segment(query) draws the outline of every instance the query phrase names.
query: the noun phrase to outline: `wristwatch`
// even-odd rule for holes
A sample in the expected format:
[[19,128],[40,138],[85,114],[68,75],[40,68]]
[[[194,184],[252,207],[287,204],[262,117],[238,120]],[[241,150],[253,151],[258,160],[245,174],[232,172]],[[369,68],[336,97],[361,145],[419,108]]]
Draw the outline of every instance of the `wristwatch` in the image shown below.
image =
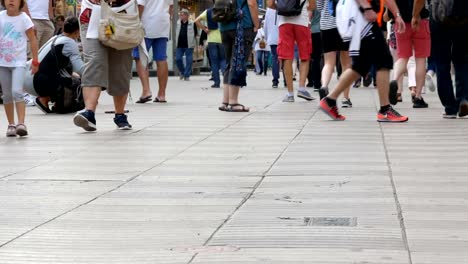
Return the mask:
[[396,17],[401,17],[401,13],[399,12],[397,12],[396,15]]

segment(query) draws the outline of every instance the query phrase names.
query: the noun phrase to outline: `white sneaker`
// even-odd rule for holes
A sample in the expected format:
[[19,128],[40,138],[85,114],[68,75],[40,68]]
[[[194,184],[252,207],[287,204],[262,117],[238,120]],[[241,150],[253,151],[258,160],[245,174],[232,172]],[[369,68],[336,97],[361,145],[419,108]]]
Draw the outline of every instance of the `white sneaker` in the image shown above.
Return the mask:
[[25,102],[26,106],[33,106],[37,105],[35,103],[36,97],[29,94],[25,94],[23,98]]
[[436,89],[436,84],[433,76],[427,73],[426,72],[425,81],[425,87],[426,87],[432,92],[434,92]]

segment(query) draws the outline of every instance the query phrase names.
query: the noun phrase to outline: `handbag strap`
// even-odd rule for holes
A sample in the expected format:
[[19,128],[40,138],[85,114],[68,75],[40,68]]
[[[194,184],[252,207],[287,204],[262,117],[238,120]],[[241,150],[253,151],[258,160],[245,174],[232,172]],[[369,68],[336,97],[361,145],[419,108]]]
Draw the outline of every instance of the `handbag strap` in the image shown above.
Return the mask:
[[[128,5],[129,7],[131,3],[133,5],[135,9],[135,13],[138,14],[139,12],[138,5],[136,1],[137,0],[130,0],[129,2],[122,6],[122,7]],[[112,9],[112,6],[107,2],[105,1],[107,0],[100,0],[100,4],[102,8],[103,5],[108,5],[106,6],[110,8],[108,9]],[[124,9],[119,12],[126,10],[126,8],[124,8]]]

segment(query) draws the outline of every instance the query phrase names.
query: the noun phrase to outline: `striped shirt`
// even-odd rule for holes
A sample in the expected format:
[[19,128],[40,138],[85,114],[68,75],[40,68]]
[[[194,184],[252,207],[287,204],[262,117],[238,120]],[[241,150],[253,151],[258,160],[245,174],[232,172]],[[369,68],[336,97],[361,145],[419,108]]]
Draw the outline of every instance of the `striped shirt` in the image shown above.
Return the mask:
[[321,13],[320,22],[320,29],[323,30],[327,30],[336,28],[336,18],[330,14],[329,10],[329,6],[328,4],[329,0],[317,0],[317,8],[320,12]]

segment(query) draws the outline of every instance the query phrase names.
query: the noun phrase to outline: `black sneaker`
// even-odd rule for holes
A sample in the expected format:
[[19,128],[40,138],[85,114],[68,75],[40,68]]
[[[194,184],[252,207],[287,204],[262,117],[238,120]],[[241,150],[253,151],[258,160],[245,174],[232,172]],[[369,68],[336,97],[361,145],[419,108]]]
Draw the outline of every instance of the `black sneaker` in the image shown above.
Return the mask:
[[363,82],[364,87],[369,87],[373,80],[372,81],[372,77],[371,74],[367,74],[363,81]]
[[114,123],[117,125],[118,129],[123,130],[131,130],[132,128],[132,127],[129,123],[127,119],[127,115],[123,114],[116,114],[114,118]]
[[389,98],[390,104],[395,105],[398,103],[398,82],[396,80],[392,80],[390,83],[389,92]]
[[413,108],[428,108],[428,104],[426,103],[422,97],[420,98],[415,98],[413,102]]
[[328,87],[322,87],[319,89],[319,93],[320,99],[321,99],[325,98],[329,93]]
[[84,111],[77,112],[74,117],[73,121],[75,125],[82,128],[86,131],[96,131],[96,125],[95,114],[93,111],[89,110],[82,110]]

